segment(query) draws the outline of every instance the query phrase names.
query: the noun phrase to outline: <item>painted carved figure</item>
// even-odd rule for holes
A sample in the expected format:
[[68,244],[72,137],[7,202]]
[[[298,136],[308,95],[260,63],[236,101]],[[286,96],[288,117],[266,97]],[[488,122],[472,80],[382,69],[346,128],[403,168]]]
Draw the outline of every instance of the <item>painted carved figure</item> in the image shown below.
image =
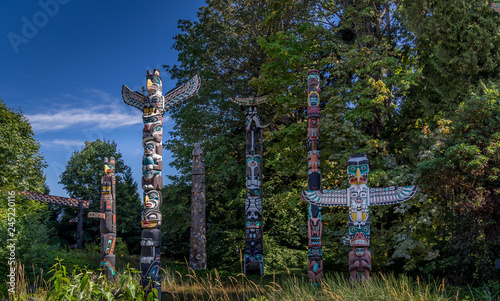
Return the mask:
[[262,190],[263,185],[262,178],[262,154],[263,150],[262,141],[262,128],[264,128],[260,116],[258,115],[256,105],[265,101],[266,97],[260,97],[239,98],[231,99],[236,103],[249,106],[246,115],[246,188],[245,211],[246,220],[245,225],[244,274],[253,273],[258,273],[263,276],[264,270],[264,257],[262,227],[263,223]]
[[116,242],[116,219],[115,168],[115,160],[112,156],[110,159],[104,157],[104,176],[101,177],[101,194],[100,213],[92,212],[88,213],[88,218],[100,218],[101,246],[101,259],[100,268],[104,270],[104,274],[109,281],[113,280],[115,273],[115,257],[114,250]]
[[[307,140],[308,162],[308,190],[313,191],[321,190],[320,155],[320,139],[319,124],[320,114],[319,99],[320,93],[319,82],[320,80],[319,71],[314,69],[308,71],[308,104],[307,111],[308,125]],[[323,275],[322,246],[321,238],[322,232],[321,207],[315,204],[310,204],[308,210],[308,276],[311,285],[320,286]]]
[[191,234],[190,236],[191,244],[189,260],[189,267],[194,270],[206,269],[207,262],[206,245],[205,194],[205,169],[203,161],[202,151],[199,143],[195,143],[193,151],[192,180],[192,191],[191,214]]
[[356,247],[358,248],[353,248],[353,250],[349,252],[349,270],[351,275],[350,277],[350,281],[356,281],[371,280],[370,274],[371,270],[371,253],[367,249],[367,247]]
[[170,108],[195,94],[200,86],[200,79],[198,74],[185,84],[172,89],[163,96],[162,91],[162,81],[159,69],[154,69],[152,73],[149,69],[146,76],[148,95],[131,91],[127,86],[123,85],[122,90],[122,97],[125,103],[142,111],[144,127],[142,144],[144,149],[142,186],[144,190],[144,211],[142,212],[141,225],[143,229],[141,236],[141,258],[140,262],[141,276],[141,283],[147,294],[154,288],[158,291],[158,297],[154,300],[161,300],[161,281],[160,270],[161,266],[160,259],[162,215],[160,211],[162,200],[161,190],[163,186],[161,172],[163,166],[162,157],[163,114]]
[[370,272],[372,268],[371,259],[371,254],[368,250],[370,243],[369,205],[375,205],[394,204],[403,202],[413,197],[417,190],[417,186],[378,188],[370,188],[367,186],[369,171],[369,161],[365,154],[356,153],[350,157],[347,163],[347,173],[350,185],[348,189],[334,190],[317,190],[303,191],[302,195],[302,199],[308,202],[312,205],[321,206],[345,206],[349,207],[349,231],[348,233],[352,250],[349,254],[349,270],[351,274],[351,280],[370,280]]

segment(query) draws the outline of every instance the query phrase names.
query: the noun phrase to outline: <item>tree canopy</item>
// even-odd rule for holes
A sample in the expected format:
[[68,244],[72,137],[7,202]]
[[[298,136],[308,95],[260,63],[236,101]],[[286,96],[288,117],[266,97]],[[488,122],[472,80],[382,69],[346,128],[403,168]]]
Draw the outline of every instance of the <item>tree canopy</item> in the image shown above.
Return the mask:
[[[177,123],[166,146],[177,159],[172,163],[180,172],[164,190],[165,206],[189,209],[189,181],[192,144],[200,141],[205,152],[207,180],[207,228],[209,266],[224,265],[239,269],[239,253],[243,246],[244,161],[244,109],[230,101],[231,97],[267,96],[268,102],[259,106],[259,112],[268,126],[264,131],[264,246],[266,270],[305,266],[307,205],[298,198],[307,181],[306,122],[306,74],[309,69],[318,69],[321,74],[321,168],[323,188],[346,188],[345,172],[348,155],[365,151],[371,161],[369,187],[403,186],[417,184],[422,190],[411,200],[401,205],[373,207],[371,218],[373,238],[371,242],[375,272],[381,269],[423,275],[446,276],[457,284],[494,276],[493,261],[498,256],[498,215],[496,206],[499,164],[497,155],[499,59],[498,15],[485,2],[441,1],[372,1],[207,0],[205,6],[200,8],[197,22],[179,20],[180,34],[175,37],[174,47],[179,53],[179,65],[165,67],[173,78],[182,82],[199,72],[203,82],[198,95],[169,112]],[[350,247],[345,244],[347,213],[345,208],[323,208],[323,237],[325,269],[344,270]],[[187,254],[187,245],[176,244],[180,237],[188,237],[188,226],[176,227],[164,238],[167,244],[182,246],[169,254],[179,256]],[[466,264],[457,269],[457,261]],[[187,223],[189,217],[186,213],[182,218]]]

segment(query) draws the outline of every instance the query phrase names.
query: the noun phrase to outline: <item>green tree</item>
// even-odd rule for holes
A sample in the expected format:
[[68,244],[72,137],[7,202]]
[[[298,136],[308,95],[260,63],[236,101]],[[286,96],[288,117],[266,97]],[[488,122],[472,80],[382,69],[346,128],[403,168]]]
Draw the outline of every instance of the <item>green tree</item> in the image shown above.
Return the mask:
[[[415,184],[414,169],[401,142],[401,134],[398,130],[398,121],[407,117],[402,115],[400,109],[408,100],[409,88],[421,77],[416,59],[411,50],[412,45],[406,39],[408,33],[400,24],[401,5],[394,1],[318,1],[306,21],[288,30],[281,31],[267,39],[261,38],[260,42],[268,57],[258,77],[250,82],[270,97],[270,105],[277,108],[265,142],[268,150],[266,167],[273,166],[275,174],[281,175],[275,182],[285,184],[286,189],[290,191],[305,189],[306,183],[306,150],[304,145],[307,122],[304,113],[307,109],[306,96],[307,69],[318,69],[322,75],[321,84],[321,168],[323,187],[328,189],[343,188],[349,185],[345,179],[346,162],[350,154],[357,152],[366,152],[370,160],[370,187]],[[431,251],[429,246],[421,242],[420,233],[411,232],[411,221],[420,217],[425,212],[414,206],[419,203],[417,198],[404,205],[373,207],[370,219],[374,238],[371,242],[371,248],[376,257],[375,271],[382,266],[391,268],[396,271],[415,269],[417,259],[426,258]],[[350,248],[344,244],[346,232],[347,210],[343,208],[323,208],[325,261],[326,268],[345,269],[345,262]],[[409,213],[407,205],[414,210]]]
[[[178,25],[182,32],[175,37],[174,49],[179,51],[179,65],[165,67],[172,77],[182,82],[198,72],[202,79],[202,84],[197,96],[192,98],[169,112],[176,122],[172,135],[173,139],[167,142],[167,147],[173,154],[176,160],[172,164],[182,176],[173,179],[173,184],[166,187],[164,204],[170,204],[168,208],[177,208],[180,204],[189,205],[190,189],[183,189],[190,184],[192,149],[193,142],[200,142],[205,153],[206,175],[208,266],[231,266],[239,271],[239,250],[243,250],[244,236],[245,144],[244,109],[229,100],[233,97],[246,97],[252,95],[261,95],[260,91],[248,83],[253,78],[258,77],[262,63],[266,61],[266,54],[258,42],[260,37],[267,37],[280,30],[290,28],[300,20],[307,7],[302,4],[309,2],[277,1],[210,0],[198,11],[198,22],[181,20]],[[170,244],[169,240],[189,236],[187,227],[175,227],[181,234],[171,233],[164,237],[166,243]],[[275,108],[269,106],[261,106],[260,115],[267,121]],[[271,220],[265,222],[271,226],[275,223]],[[264,208],[267,201],[264,196]]]
[[[0,216],[0,256],[4,259],[0,265],[0,275],[7,275],[8,268],[7,261],[10,256],[10,250],[7,245],[13,243],[7,239],[16,239],[15,246],[15,259],[30,268],[26,270],[27,275],[32,277],[42,269],[50,268],[50,257],[57,248],[57,241],[48,225],[51,211],[48,205],[40,202],[29,200],[16,196],[13,206],[9,206],[7,191],[28,191],[42,193],[48,193],[48,188],[46,184],[43,169],[46,165],[44,158],[40,151],[40,146],[27,119],[20,110],[15,110],[7,107],[0,98],[0,185],[1,189]],[[1,284],[0,290],[5,289],[5,284]],[[10,233],[16,234],[11,238]],[[13,215],[16,220],[12,221]],[[13,233],[9,228],[14,229]]]
[[0,98],[0,187],[14,189],[22,191],[24,190],[34,192],[44,193],[46,185],[43,169],[47,166],[43,156],[40,152],[40,145],[36,139],[28,119],[24,116],[20,110],[16,111],[7,107]]
[[493,268],[495,258],[500,257],[500,242],[498,238],[500,219],[499,186],[500,188],[500,106],[498,100],[500,93],[497,85],[483,85],[460,104],[451,118],[438,120],[438,128],[432,130],[427,126],[423,131],[424,136],[433,146],[421,153],[422,161],[419,166],[421,171],[424,187],[436,202],[440,203],[440,219],[434,219],[442,225],[433,240],[439,249],[442,260],[433,263],[427,267],[445,276],[455,283],[463,283],[472,280],[493,279],[497,276]]
[[[60,182],[71,197],[92,201],[88,212],[100,212],[100,185],[101,177],[104,173],[103,161],[105,157],[114,157],[115,161],[117,216],[117,236],[122,237],[127,244],[131,252],[138,252],[137,244],[140,240],[140,216],[142,209],[141,200],[137,192],[137,184],[133,181],[131,169],[123,163],[122,155],[117,149],[115,141],[98,141],[86,142],[82,150],[74,152],[60,178]],[[65,208],[60,210],[64,213],[60,219],[59,228],[59,236],[68,240],[73,241],[74,231],[68,231],[67,223],[78,214],[76,208]],[[99,240],[99,221],[84,218],[84,231],[83,242]]]
[[[437,141],[451,148],[467,141],[467,150],[475,167],[496,174],[496,160],[489,145],[496,143],[485,138],[480,147],[453,131],[443,137],[449,119],[454,128],[461,118],[469,121],[461,125],[460,130],[475,132],[487,127],[464,113],[471,109],[488,120],[488,133],[494,136],[495,102],[484,107],[494,115],[488,116],[476,108],[477,104],[490,98],[498,79],[498,15],[489,8],[487,2],[439,1],[271,1],[260,2],[211,0],[198,14],[199,22],[180,21],[182,33],[176,37],[175,49],[179,51],[180,66],[166,67],[173,78],[183,81],[196,72],[200,72],[203,82],[199,95],[171,111],[177,123],[172,140],[167,145],[177,159],[174,164],[184,176],[176,177],[177,188],[167,187],[173,203],[188,205],[192,142],[201,142],[206,152],[209,236],[214,233],[215,243],[209,247],[209,254],[220,264],[237,259],[234,250],[242,246],[243,178],[244,135],[242,110],[226,101],[233,96],[266,95],[269,103],[258,108],[266,124],[264,166],[265,254],[285,254],[289,261],[268,255],[267,268],[283,264],[303,266],[306,238],[306,205],[297,198],[307,182],[306,131],[306,77],[308,69],[317,68],[321,74],[321,161],[323,188],[346,188],[345,163],[352,152],[366,152],[370,159],[370,187],[419,184],[423,191],[403,205],[371,207],[372,245],[375,272],[380,269],[417,274],[453,277],[459,284],[479,277],[491,261],[498,238],[487,244],[483,238],[493,239],[495,219],[492,192],[471,194],[476,185],[484,192],[497,184],[495,176],[463,182],[468,188],[453,187],[451,196],[442,197],[438,178],[429,170],[443,170],[453,153],[425,156],[441,147]],[[347,208],[323,208],[325,269],[344,270],[350,248],[343,243],[346,232]],[[453,167],[452,174],[457,179],[470,180],[467,170]],[[474,237],[474,242],[460,249],[460,239],[468,235]],[[468,215],[451,205],[456,201],[467,204]],[[473,199],[486,207],[472,211]],[[466,257],[466,266],[456,269],[451,268]],[[226,253],[217,251],[225,242]],[[252,10],[261,13],[256,17],[250,14]],[[484,153],[487,158],[473,159]],[[461,162],[469,159],[462,155]]]
[[490,187],[497,185],[495,173],[498,163],[494,149],[496,128],[492,123],[497,121],[498,103],[494,100],[500,78],[498,71],[500,65],[499,48],[500,44],[498,14],[491,9],[490,3],[478,1],[404,1],[401,21],[413,34],[411,38],[422,74],[421,80],[410,89],[409,100],[400,108],[406,119],[399,120],[401,135],[406,145],[405,151],[419,167],[420,172],[419,183],[426,197],[425,206],[428,216],[414,222],[421,229],[427,228],[427,236],[421,236],[432,249],[434,260],[421,263],[421,271],[447,278],[455,284],[472,283],[480,279],[499,277],[492,269],[492,260],[497,256],[498,238],[491,234],[497,222],[494,215],[497,209],[494,205],[495,194]]

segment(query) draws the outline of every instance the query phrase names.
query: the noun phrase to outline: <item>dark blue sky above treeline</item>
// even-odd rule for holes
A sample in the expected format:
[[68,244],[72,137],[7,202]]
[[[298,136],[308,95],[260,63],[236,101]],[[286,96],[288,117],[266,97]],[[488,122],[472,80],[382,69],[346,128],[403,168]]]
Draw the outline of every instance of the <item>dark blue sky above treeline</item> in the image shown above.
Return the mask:
[[[38,1],[0,1],[0,19],[2,23],[0,30],[0,98],[11,108],[20,109],[29,119],[48,165],[45,171],[51,194],[67,196],[62,185],[58,184],[60,175],[73,152],[82,148],[84,142],[98,139],[115,140],[126,164],[132,167],[135,181],[140,183],[142,163],[142,123],[141,112],[124,104],[121,98],[121,85],[125,84],[133,90],[140,90],[145,84],[146,69],[159,68],[163,73],[163,91],[168,91],[177,84],[166,75],[161,66],[177,64],[177,52],[171,48],[174,42],[173,37],[180,32],[176,25],[179,19],[197,20],[196,15],[198,8],[204,4],[204,0],[170,1],[115,1],[42,0]],[[168,132],[172,130],[173,122],[166,113],[164,117],[164,140],[169,138]],[[171,162],[170,154],[164,151],[164,175],[177,173],[167,165]]]

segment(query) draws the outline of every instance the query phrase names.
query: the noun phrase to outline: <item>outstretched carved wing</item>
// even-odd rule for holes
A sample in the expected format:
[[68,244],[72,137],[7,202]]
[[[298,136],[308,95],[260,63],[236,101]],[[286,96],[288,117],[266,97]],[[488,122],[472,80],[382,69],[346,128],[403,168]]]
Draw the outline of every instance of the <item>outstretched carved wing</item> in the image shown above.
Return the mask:
[[122,98],[124,102],[128,105],[135,107],[142,111],[143,111],[144,108],[145,96],[139,92],[135,92],[130,90],[126,85],[122,85]]
[[230,100],[238,104],[243,105],[258,105],[266,101],[267,97],[268,96],[263,96],[257,97],[251,96],[253,97],[239,98],[231,98]]
[[303,191],[301,196],[302,200],[306,201],[312,204],[323,207],[337,206],[348,206],[347,189],[336,190],[332,190],[322,189],[324,190],[310,191]]
[[372,205],[383,205],[394,204],[406,201],[414,196],[417,190],[417,186],[396,187],[392,186],[387,188],[370,188],[369,197],[370,197],[369,204]]
[[174,88],[165,94],[165,111],[167,111],[172,107],[184,100],[192,96],[198,92],[201,82],[200,76],[197,74],[186,83],[183,85]]

